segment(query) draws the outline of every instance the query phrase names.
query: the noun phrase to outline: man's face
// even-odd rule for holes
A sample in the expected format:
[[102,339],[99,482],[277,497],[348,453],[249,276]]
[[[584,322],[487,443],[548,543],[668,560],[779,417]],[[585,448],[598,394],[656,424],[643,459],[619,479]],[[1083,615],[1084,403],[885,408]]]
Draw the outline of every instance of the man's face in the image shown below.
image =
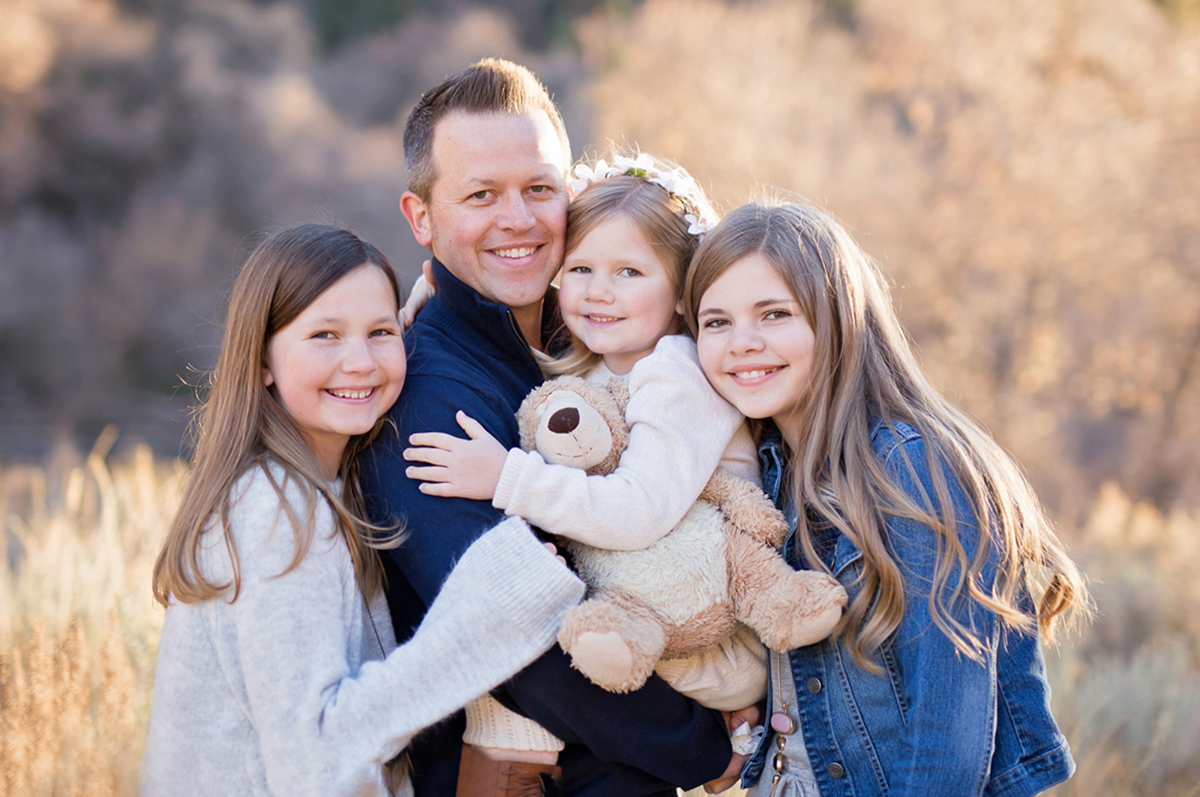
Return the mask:
[[510,306],[516,311],[538,307],[550,281],[562,263],[568,198],[564,168],[570,159],[547,115],[540,110],[520,115],[497,113],[452,113],[438,122],[434,132],[432,151],[436,177],[428,204],[407,193],[401,205],[419,243],[428,247],[451,272],[489,300]]

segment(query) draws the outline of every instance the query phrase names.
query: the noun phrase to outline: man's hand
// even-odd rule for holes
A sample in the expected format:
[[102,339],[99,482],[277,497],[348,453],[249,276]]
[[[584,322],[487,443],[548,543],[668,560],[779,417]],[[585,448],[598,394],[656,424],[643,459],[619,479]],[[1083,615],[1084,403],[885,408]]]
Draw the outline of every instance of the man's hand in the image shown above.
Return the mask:
[[443,497],[455,497],[489,501],[493,499],[508,452],[481,424],[460,410],[456,415],[456,420],[469,437],[465,439],[439,432],[416,433],[409,437],[409,443],[414,447],[405,449],[403,455],[406,460],[427,463],[422,467],[410,466],[405,470],[408,478],[422,481],[418,488],[425,494]]
[[[750,758],[750,754],[743,754],[733,753],[730,763],[725,772],[717,779],[704,784],[704,788],[707,793],[716,794],[723,792],[734,786],[737,782],[742,769]],[[733,713],[723,712],[730,733],[747,723],[751,728],[760,723],[762,717],[763,709],[760,705],[754,705],[739,710]]]

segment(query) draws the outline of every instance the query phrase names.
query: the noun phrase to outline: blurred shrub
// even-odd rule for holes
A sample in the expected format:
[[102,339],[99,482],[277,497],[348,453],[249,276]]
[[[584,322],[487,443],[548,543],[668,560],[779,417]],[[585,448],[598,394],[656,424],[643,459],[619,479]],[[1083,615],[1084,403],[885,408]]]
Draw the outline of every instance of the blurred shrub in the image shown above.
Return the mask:
[[896,276],[903,317],[936,380],[989,426],[1029,469],[1044,499],[1067,517],[1078,518],[1105,479],[1165,507],[1200,494],[1200,192],[1200,30],[1178,24],[1148,0],[1031,0],[1001,4],[983,0],[918,0],[899,7],[884,0],[856,0],[850,24],[839,24],[828,3],[773,0],[728,4],[711,0],[650,0],[630,16],[593,15],[578,30],[592,78],[591,90],[598,137],[634,142],[682,162],[731,206],[765,185],[801,194],[829,207]]
[[563,100],[578,69],[561,56],[526,53],[510,17],[501,10],[472,9],[453,18],[417,12],[400,27],[383,29],[329,55],[321,53],[314,28],[299,4],[245,0],[35,0],[0,0],[0,195],[0,406],[5,424],[21,417],[140,421],[148,414],[145,397],[169,394],[215,361],[222,299],[239,264],[262,231],[318,216],[346,222],[390,254],[408,283],[424,258],[397,209],[404,182],[401,134],[403,121],[420,92],[483,56],[498,55],[529,63]]

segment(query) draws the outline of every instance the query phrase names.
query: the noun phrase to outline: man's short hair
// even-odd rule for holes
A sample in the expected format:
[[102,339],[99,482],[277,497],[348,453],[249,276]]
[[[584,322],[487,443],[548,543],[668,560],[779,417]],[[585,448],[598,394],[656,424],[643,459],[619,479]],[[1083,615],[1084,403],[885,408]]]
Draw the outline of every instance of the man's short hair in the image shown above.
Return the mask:
[[558,134],[568,161],[562,168],[569,169],[570,145],[561,115],[544,86],[527,68],[506,60],[489,58],[478,62],[424,94],[407,119],[403,139],[408,188],[424,202],[430,202],[432,186],[437,176],[432,154],[433,138],[437,123],[448,114],[455,112],[523,114],[535,110],[544,110]]

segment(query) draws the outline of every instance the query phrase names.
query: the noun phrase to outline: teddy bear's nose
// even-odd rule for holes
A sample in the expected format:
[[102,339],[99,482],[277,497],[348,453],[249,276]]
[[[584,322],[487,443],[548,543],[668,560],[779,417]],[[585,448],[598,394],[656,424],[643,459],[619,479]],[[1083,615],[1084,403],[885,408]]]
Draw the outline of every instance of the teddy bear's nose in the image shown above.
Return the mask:
[[557,434],[566,434],[575,430],[579,423],[580,417],[579,412],[576,408],[570,407],[565,407],[554,412],[550,417],[547,425],[549,430]]

